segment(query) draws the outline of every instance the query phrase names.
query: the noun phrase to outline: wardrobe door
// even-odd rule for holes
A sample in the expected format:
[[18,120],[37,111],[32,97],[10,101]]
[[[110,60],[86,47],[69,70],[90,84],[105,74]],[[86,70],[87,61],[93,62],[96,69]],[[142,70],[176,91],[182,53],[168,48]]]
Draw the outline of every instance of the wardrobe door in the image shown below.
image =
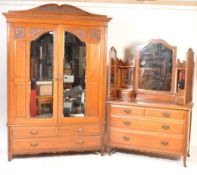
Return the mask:
[[89,28],[85,27],[77,28],[64,26],[61,33],[63,40],[61,41],[62,45],[61,51],[62,55],[60,57],[61,63],[59,69],[60,72],[59,77],[59,111],[60,121],[64,123],[65,122],[88,122],[99,121],[100,117],[99,108],[102,102],[101,98],[103,94],[103,90],[100,82],[103,77],[100,71],[103,66],[101,50],[101,43],[100,41],[101,33],[99,30],[99,39],[93,41],[93,30]]
[[10,88],[10,98],[12,102],[13,112],[10,123],[22,123],[26,124],[41,123],[53,123],[57,121],[57,83],[56,79],[57,71],[57,27],[53,25],[41,25],[15,24],[13,34],[14,41],[11,46],[14,51],[14,53],[9,61],[11,62],[9,70],[10,70],[11,84],[12,88]]

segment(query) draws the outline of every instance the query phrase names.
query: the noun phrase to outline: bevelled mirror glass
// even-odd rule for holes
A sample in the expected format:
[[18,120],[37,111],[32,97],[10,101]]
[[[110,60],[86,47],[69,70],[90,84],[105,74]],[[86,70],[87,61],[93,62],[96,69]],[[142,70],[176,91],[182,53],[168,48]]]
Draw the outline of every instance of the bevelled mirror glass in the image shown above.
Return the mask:
[[172,76],[173,55],[173,50],[162,43],[149,43],[149,44],[142,48],[139,53],[139,66],[138,85],[139,89],[157,91],[163,91],[170,92],[172,87],[172,80],[171,82]]
[[85,117],[85,92],[86,86],[85,81],[86,83],[86,43],[82,41],[76,36],[73,34],[69,32],[64,32],[64,38],[65,36],[64,45],[64,51],[63,78],[63,116],[66,117]]
[[54,56],[53,52],[54,46],[54,39],[53,32],[48,32],[43,34],[34,40],[30,42],[30,116],[33,118],[47,118],[52,117],[53,109],[53,62]]

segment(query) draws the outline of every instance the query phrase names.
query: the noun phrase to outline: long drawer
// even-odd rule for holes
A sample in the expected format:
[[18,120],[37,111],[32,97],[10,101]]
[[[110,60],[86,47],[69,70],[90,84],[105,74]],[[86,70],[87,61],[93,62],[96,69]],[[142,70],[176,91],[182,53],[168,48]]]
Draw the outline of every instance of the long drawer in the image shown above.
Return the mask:
[[140,117],[132,117],[134,118],[123,117],[111,116],[110,119],[110,125],[113,127],[119,127],[127,129],[134,129],[138,130],[162,132],[166,133],[183,134],[184,132],[184,121],[180,120],[181,121],[162,119],[148,119]]
[[164,118],[180,119],[184,119],[187,114],[187,112],[183,110],[178,110],[166,109],[150,108],[145,108],[145,116],[157,117]]
[[14,138],[27,138],[44,137],[52,137],[57,136],[57,127],[53,126],[35,127],[25,127],[27,126],[23,127],[22,126],[20,127],[11,127],[11,137]]
[[59,129],[59,134],[60,136],[64,136],[77,135],[77,136],[82,135],[101,135],[102,133],[102,126],[100,125],[73,125],[71,126],[60,126]]
[[143,116],[144,114],[144,108],[142,107],[126,106],[124,105],[125,106],[121,105],[110,105],[110,113],[111,115],[116,114],[114,115],[129,116],[134,116],[132,115],[139,116]]
[[167,151],[169,151],[182,152],[183,146],[183,138],[182,136],[172,137],[164,135],[154,135],[138,133],[127,132],[125,131],[119,131],[115,129],[117,128],[112,128],[110,132],[110,142],[115,143],[124,144],[122,145],[138,146],[150,148],[161,149]]
[[92,148],[97,148],[102,146],[102,137],[100,136],[90,136],[86,137],[81,137],[59,138],[45,138],[25,139],[13,139],[12,142],[12,148],[14,153],[18,153],[39,152],[46,152],[49,150],[59,150],[57,149],[64,150],[62,149],[69,150],[82,150],[86,148],[86,147],[89,148],[94,147]]

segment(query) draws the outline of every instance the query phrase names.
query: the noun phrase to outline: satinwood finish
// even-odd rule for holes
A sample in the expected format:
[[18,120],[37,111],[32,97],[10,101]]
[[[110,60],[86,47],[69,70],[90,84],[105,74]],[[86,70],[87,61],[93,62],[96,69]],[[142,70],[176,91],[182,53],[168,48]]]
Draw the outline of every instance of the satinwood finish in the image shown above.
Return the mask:
[[[10,11],[4,14],[7,19],[8,31],[8,144],[9,161],[14,155],[32,154],[71,151],[94,151],[99,150],[103,153],[104,147],[104,130],[105,120],[104,120],[106,104],[106,48],[107,24],[111,19],[103,15],[92,14],[70,5],[64,5],[48,4],[28,10],[18,11]],[[30,44],[33,40],[48,32],[53,32],[53,41],[54,47],[53,60],[53,97],[51,101],[46,103],[53,103],[52,114],[51,118],[30,118]],[[63,70],[64,48],[64,32],[69,32],[75,35],[82,41],[86,43],[86,98],[85,117],[63,117]]]
[[[170,48],[172,55],[171,91],[161,91],[142,89],[139,88],[139,77],[140,79],[139,70],[141,65],[147,63],[139,61],[141,56],[140,51],[141,49],[146,48],[146,43],[144,46],[137,49],[136,60],[135,83],[135,96],[127,101],[111,93],[110,88],[114,88],[110,86],[110,71],[109,74],[108,106],[107,118],[108,124],[108,137],[107,141],[108,151],[110,153],[112,149],[122,149],[135,150],[154,153],[162,154],[164,155],[183,156],[183,163],[186,167],[186,159],[189,154],[190,133],[191,129],[192,99],[193,76],[194,66],[194,57],[192,49],[189,49],[186,55],[186,60],[182,63],[178,60],[176,60],[176,47],[170,45],[164,41],[159,39],[160,40],[151,40],[148,44],[153,44],[157,43],[163,45],[161,48]],[[150,59],[155,65],[155,58],[151,58],[149,57],[151,53],[146,53],[146,59]],[[154,69],[153,66],[150,70]],[[162,56],[162,53],[158,54]]]

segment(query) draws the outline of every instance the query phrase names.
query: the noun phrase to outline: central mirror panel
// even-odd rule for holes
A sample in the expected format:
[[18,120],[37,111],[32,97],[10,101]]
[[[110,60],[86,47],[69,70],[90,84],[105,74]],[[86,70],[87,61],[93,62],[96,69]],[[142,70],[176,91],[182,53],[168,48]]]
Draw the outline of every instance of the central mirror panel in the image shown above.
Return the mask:
[[63,111],[64,117],[85,117],[85,104],[86,74],[86,44],[79,39],[78,37],[73,34],[69,32],[64,32],[64,38],[65,36],[64,44],[64,48],[63,79]]
[[160,91],[167,91],[167,92],[171,91],[172,68],[173,56],[173,50],[169,48],[162,43],[149,43],[149,44],[140,50],[139,71],[138,81],[139,83],[139,89],[147,90]]

